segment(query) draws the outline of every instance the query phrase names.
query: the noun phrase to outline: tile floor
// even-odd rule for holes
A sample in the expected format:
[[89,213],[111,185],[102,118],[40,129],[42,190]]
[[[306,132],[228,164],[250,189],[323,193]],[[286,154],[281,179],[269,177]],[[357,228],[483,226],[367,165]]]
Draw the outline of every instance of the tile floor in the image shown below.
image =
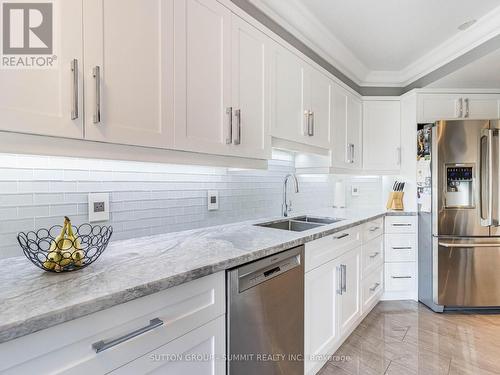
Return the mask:
[[[319,375],[374,375],[378,374],[399,375],[421,374],[426,375],[481,375],[500,374],[500,315],[486,314],[437,314],[432,312],[423,305],[413,301],[394,301],[392,302],[380,302],[337,351],[334,358],[321,369]],[[340,361],[341,356],[350,358]]]

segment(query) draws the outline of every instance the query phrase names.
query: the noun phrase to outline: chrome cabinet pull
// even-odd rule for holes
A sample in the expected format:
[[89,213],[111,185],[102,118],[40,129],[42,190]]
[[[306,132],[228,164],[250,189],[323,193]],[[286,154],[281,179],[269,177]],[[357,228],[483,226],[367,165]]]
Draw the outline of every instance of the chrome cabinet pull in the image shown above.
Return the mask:
[[391,276],[391,278],[396,279],[410,279],[413,277],[411,276]]
[[355,161],[355,144],[351,144],[351,163],[352,165]]
[[380,286],[380,283],[376,282],[378,283],[376,283],[370,288],[368,289],[373,292],[374,291]]
[[469,100],[467,97],[465,100],[464,98],[465,106],[465,116],[463,117],[468,118],[469,116]]
[[344,233],[338,236],[334,236],[333,239],[337,239],[336,240],[344,238],[349,236],[349,233]]
[[237,110],[235,110],[236,124],[236,137],[233,142],[235,146],[236,145],[240,145],[241,143],[241,110],[239,109]]
[[399,227],[408,227],[413,225],[410,223],[393,223],[392,226]]
[[343,269],[342,276],[342,292],[347,292],[346,285],[346,274],[347,268],[346,270],[346,265],[342,264],[341,266]]
[[392,247],[393,250],[410,250],[414,248],[411,247]]
[[338,283],[337,294],[342,295],[343,290],[342,283],[343,278],[342,273],[343,275],[343,269],[342,265],[338,266],[337,267]]
[[78,73],[79,75],[78,60],[74,58],[71,62],[71,70],[73,75],[73,79],[72,81],[73,85],[72,98],[72,103],[71,120],[73,120],[78,119],[79,115],[79,92]]
[[92,349],[97,353],[99,353],[131,339],[154,329],[164,324],[164,323],[160,318],[156,318],[149,321],[151,322],[146,326],[124,335],[114,339],[106,340],[102,340],[92,344]]
[[233,141],[233,129],[232,116],[233,108],[231,107],[227,107],[226,110],[226,114],[228,118],[228,134],[226,138],[226,144],[231,144]]
[[308,131],[308,133],[309,136],[314,136],[314,113],[315,112],[311,111],[309,113]]
[[346,147],[346,161],[349,165],[351,162],[351,157],[350,153],[351,151],[350,144],[347,144]]
[[463,116],[463,99],[461,98],[459,98],[459,115],[458,117],[462,118]]
[[351,143],[350,143],[348,144],[347,145],[347,163],[349,164],[353,164],[354,162],[354,147],[355,145]]
[[378,252],[376,252],[374,253],[369,256],[370,258],[374,258],[378,256],[380,253]]
[[380,229],[380,227],[378,226],[374,227],[372,227],[368,230],[371,232],[374,232]]
[[93,75],[95,82],[95,105],[93,117],[93,123],[96,124],[100,123],[101,119],[101,94],[100,90],[101,82],[100,71],[100,67],[96,65],[93,69]]

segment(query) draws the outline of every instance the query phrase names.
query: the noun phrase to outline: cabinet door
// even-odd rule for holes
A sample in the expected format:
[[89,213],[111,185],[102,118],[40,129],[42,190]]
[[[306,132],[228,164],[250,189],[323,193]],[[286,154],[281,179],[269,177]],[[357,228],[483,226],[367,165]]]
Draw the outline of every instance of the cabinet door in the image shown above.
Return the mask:
[[349,94],[347,97],[347,119],[346,142],[347,140],[346,151],[351,144],[351,153],[348,159],[351,169],[361,169],[363,166],[363,157],[364,153],[362,141],[363,140],[362,119],[362,105],[361,101]]
[[347,148],[347,117],[348,95],[347,91],[335,84],[332,91],[332,149],[331,155],[332,157],[332,166],[339,168],[349,168],[348,158],[347,160],[349,150]]
[[460,117],[460,96],[453,94],[422,94],[418,96],[417,113],[418,122],[421,123],[429,122],[434,122],[439,120],[456,119]]
[[341,335],[343,335],[351,329],[361,315],[361,309],[360,282],[361,278],[360,269],[360,263],[361,253],[360,248],[356,248],[340,257],[337,262],[338,266],[337,271],[340,275],[341,283],[343,287],[340,295],[338,295],[339,299],[339,330]]
[[230,153],[232,112],[230,111],[231,105],[231,12],[215,0],[188,0],[184,1],[175,1],[175,75],[176,79],[175,88],[175,147],[180,149],[224,155]]
[[230,150],[236,155],[255,158],[270,159],[271,154],[269,131],[269,42],[267,36],[234,14],[232,20],[233,27],[232,44],[232,91],[233,119],[232,139],[233,145]]
[[[75,138],[83,138],[83,97],[82,73],[83,67],[82,24],[82,0],[67,0],[54,3],[53,14],[53,33],[56,59],[55,65],[51,68],[0,68],[0,130],[55,136]],[[72,60],[77,60],[78,68],[72,71]],[[78,116],[75,111],[78,110]]]
[[[84,7],[85,39],[85,98],[86,112],[85,137],[90,140],[155,147],[170,147],[171,138],[173,95],[172,91],[173,75],[173,0],[84,0]],[[95,71],[98,66],[100,71]]]
[[223,358],[225,354],[225,316],[222,316],[201,327],[196,329],[177,339],[147,354],[110,373],[113,374],[128,374],[132,375],[145,373],[149,374],[174,375],[180,374],[185,375],[221,375],[225,374],[225,362]]
[[383,171],[397,171],[400,167],[400,151],[400,126],[401,120],[399,100],[395,101],[387,100],[381,100],[379,101],[365,101],[363,104],[363,152],[364,168],[368,170]]
[[[325,148],[329,148],[330,144],[330,123],[331,119],[330,112],[331,95],[332,83],[328,78],[312,67],[308,67],[306,77],[307,81],[305,85],[306,91],[304,95],[306,99],[305,102],[304,111],[308,109],[312,112],[311,117],[303,116],[305,123],[303,127],[305,136],[304,143]],[[309,128],[307,121],[310,121]]]
[[275,137],[298,142],[303,142],[303,126],[305,122],[305,118],[303,98],[304,82],[304,68],[301,60],[283,47],[273,42],[272,58],[271,89],[271,109],[272,113],[271,124],[271,135]]
[[305,274],[305,370],[306,374],[313,373],[320,368],[322,364],[310,360],[310,356],[319,356],[324,355],[326,360],[326,356],[330,354],[333,346],[338,338],[336,299],[336,295],[340,280],[337,274],[335,261],[331,261]]
[[495,119],[499,118],[499,95],[494,95],[469,94],[464,96],[464,116],[468,119]]

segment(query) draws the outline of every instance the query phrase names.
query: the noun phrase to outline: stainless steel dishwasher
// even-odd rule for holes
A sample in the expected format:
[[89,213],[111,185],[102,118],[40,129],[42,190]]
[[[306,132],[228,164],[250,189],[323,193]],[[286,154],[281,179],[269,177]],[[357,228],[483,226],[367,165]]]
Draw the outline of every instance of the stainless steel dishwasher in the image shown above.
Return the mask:
[[227,320],[228,340],[227,344],[228,358],[228,375],[274,375],[281,374],[286,375],[303,374],[304,332],[304,269],[303,264],[304,246],[299,246],[228,271],[227,283],[228,309]]

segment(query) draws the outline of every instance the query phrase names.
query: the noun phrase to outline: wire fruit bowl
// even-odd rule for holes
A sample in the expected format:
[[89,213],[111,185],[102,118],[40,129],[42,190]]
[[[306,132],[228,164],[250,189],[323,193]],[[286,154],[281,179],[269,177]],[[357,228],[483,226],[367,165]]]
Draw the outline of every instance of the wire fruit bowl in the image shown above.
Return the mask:
[[96,261],[106,248],[113,232],[112,226],[104,226],[85,224],[77,227],[72,225],[68,218],[64,226],[56,225],[48,229],[41,229],[37,231],[20,232],[17,237],[19,243],[22,248],[24,255],[34,264],[43,270],[50,272],[69,272],[79,270],[84,268]]

